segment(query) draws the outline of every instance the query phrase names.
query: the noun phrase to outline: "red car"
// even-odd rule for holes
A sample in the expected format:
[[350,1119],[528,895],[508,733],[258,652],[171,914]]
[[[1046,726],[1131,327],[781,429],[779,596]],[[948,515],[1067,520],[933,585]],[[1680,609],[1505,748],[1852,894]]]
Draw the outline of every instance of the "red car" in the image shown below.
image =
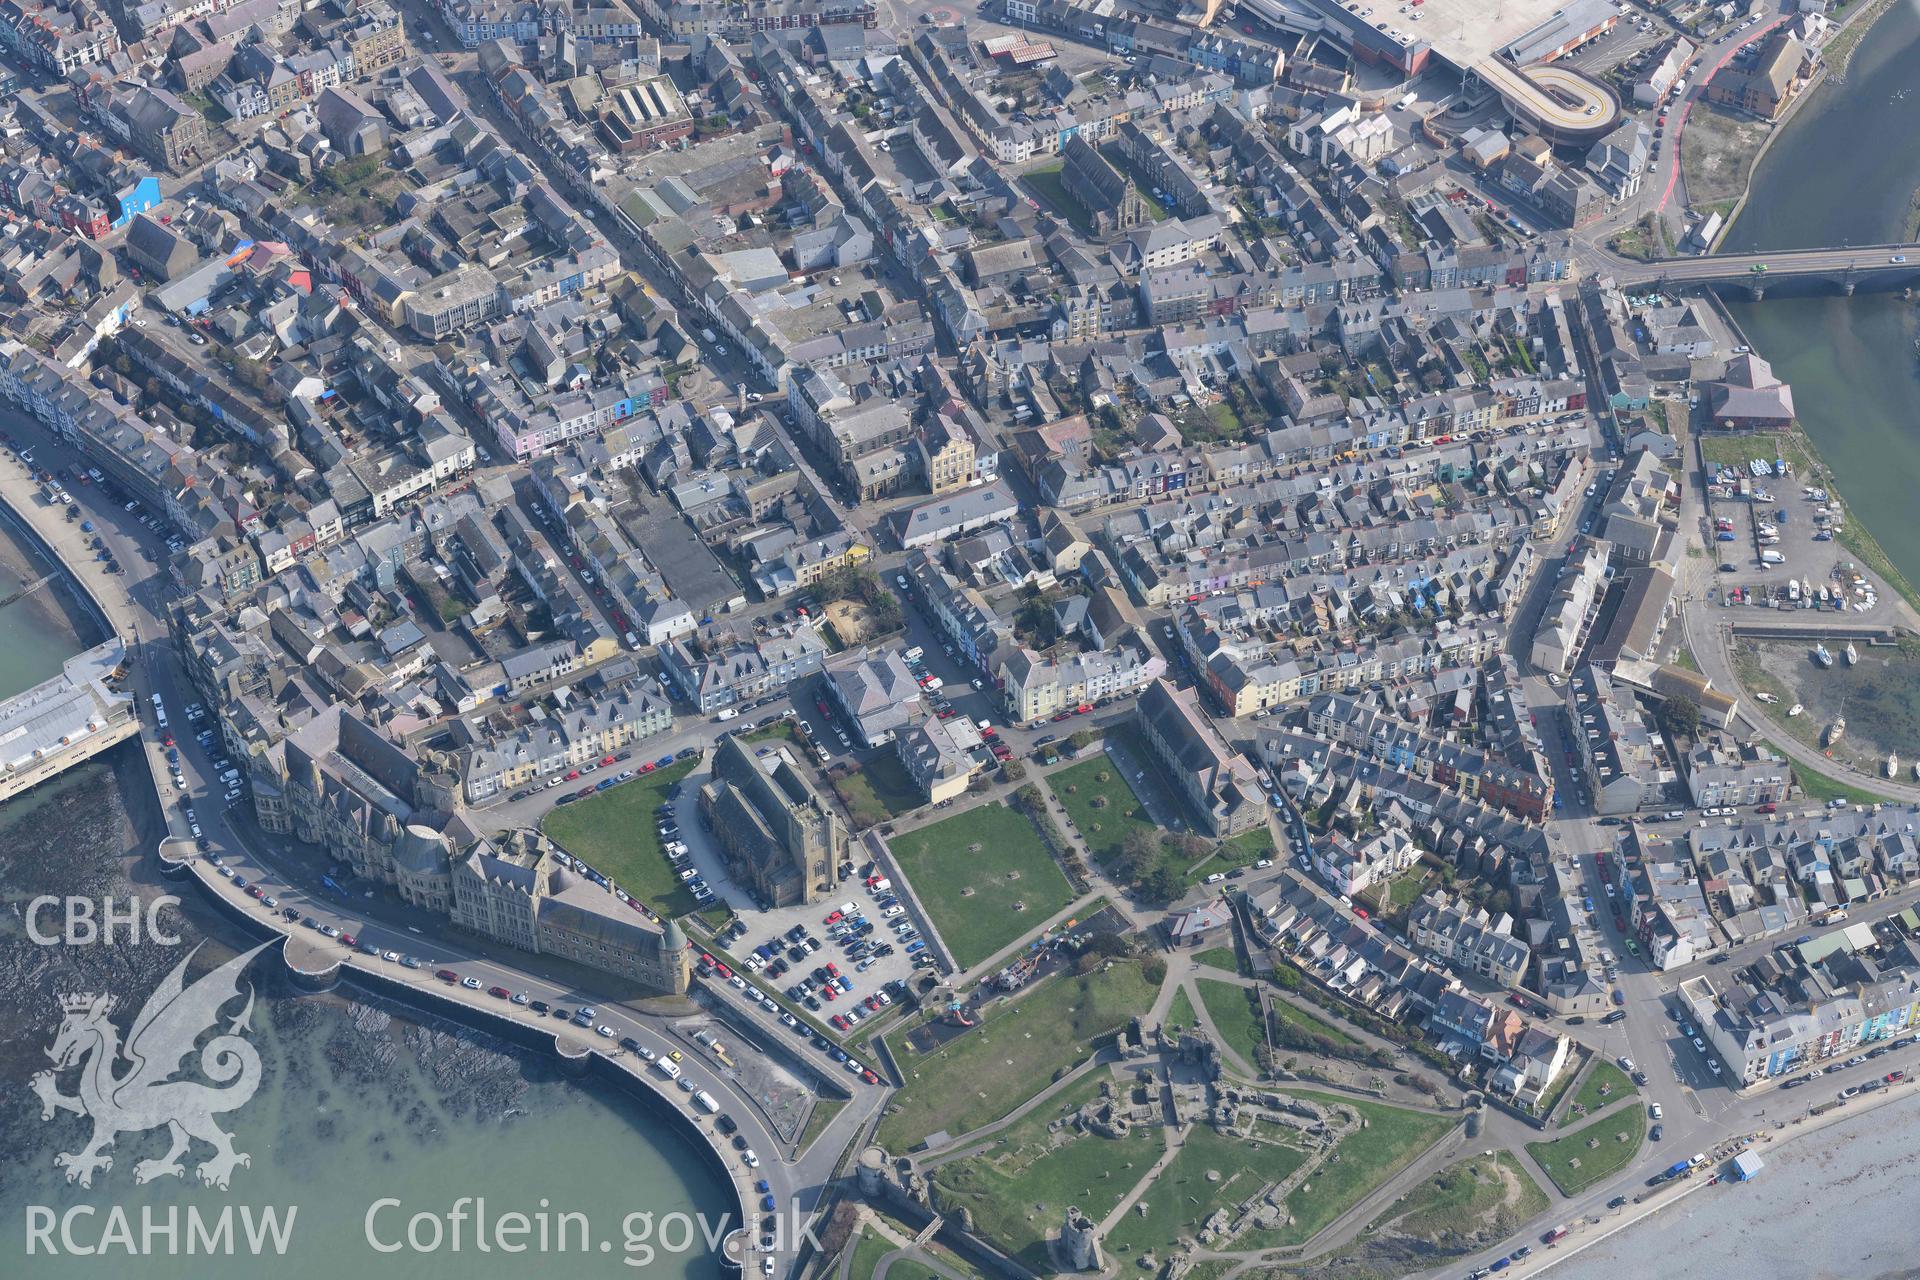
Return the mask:
[[843,912],[836,909],[826,916],[823,920],[823,925],[831,925],[836,923],[843,918]]
[[579,792],[575,793],[576,798],[583,799],[591,796],[596,793],[596,787],[590,786],[581,789]]
[[1051,722],[1058,723],[1071,719],[1071,713],[1066,712],[1062,712],[1051,717]]
[[1366,919],[1370,918],[1367,910],[1364,907],[1356,906],[1353,909],[1355,915],[1361,919]]
[[436,972],[436,977],[441,980],[450,984],[458,982],[459,978],[456,972],[447,969],[443,969]]
[[837,1013],[830,1018],[830,1024],[837,1029],[843,1030],[847,1029],[849,1025],[843,1015]]
[[488,993],[495,998],[508,999],[511,993],[505,988],[500,986],[494,986],[489,989]]
[[342,944],[348,947],[353,947],[357,945],[357,939],[354,935],[347,933],[341,933],[339,940]]
[[245,892],[252,898],[259,899],[264,897],[264,891],[257,885],[249,885]]
[[1772,802],[1767,802],[1757,807],[1757,812],[1761,814],[1771,814],[1777,811],[1777,805]]
[[610,765],[616,762],[616,756],[609,754],[601,759],[598,763],[602,766]]
[[576,769],[569,772],[565,775],[565,780],[576,780],[580,778],[581,774],[580,770]]

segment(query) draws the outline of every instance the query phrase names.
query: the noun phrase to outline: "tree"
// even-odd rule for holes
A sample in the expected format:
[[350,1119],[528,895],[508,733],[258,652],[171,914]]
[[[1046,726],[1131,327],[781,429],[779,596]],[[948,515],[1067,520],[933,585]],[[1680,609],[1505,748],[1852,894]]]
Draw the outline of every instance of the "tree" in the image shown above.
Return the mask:
[[1161,842],[1157,833],[1135,827],[1124,836],[1118,853],[1115,858],[1115,869],[1122,879],[1129,881],[1138,881],[1157,863],[1161,852]]
[[1075,732],[1069,737],[1069,741],[1076,751],[1085,749],[1093,744],[1097,736],[1089,730],[1084,729]]
[[1660,708],[1660,721],[1669,736],[1691,738],[1698,733],[1700,719],[1700,710],[1698,704],[1685,696],[1674,695],[1667,698]]
[[1184,890],[1185,886],[1179,873],[1167,865],[1158,865],[1140,880],[1137,886],[1138,891],[1143,900],[1153,903],[1165,903],[1177,898]]

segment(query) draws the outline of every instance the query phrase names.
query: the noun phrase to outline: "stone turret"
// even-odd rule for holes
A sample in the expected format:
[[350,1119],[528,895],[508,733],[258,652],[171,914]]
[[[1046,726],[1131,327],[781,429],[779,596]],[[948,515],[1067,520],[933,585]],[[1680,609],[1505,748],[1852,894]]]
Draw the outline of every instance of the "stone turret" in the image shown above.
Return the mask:
[[1099,1225],[1076,1206],[1071,1206],[1067,1209],[1059,1241],[1060,1263],[1068,1269],[1078,1271],[1096,1271],[1104,1268]]

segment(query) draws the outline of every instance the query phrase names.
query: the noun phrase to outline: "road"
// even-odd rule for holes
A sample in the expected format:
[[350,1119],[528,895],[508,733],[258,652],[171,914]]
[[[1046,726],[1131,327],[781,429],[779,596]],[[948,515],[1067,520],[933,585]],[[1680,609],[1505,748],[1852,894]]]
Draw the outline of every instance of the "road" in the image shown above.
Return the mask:
[[[200,697],[173,656],[162,615],[173,587],[152,565],[165,561],[165,542],[93,485],[69,484],[76,505],[127,571],[110,577],[84,548],[78,520],[70,522],[35,499],[36,484],[11,453],[0,457],[0,498],[35,527],[100,600],[114,624],[128,640],[132,659],[129,686],[144,716],[141,746],[155,778],[170,839],[191,845],[190,822],[198,824],[209,856],[193,868],[215,892],[225,892],[279,929],[393,979],[536,1022],[540,1015],[447,985],[432,976],[441,968],[556,1005],[593,1005],[614,1035],[603,1050],[618,1055],[617,1038],[628,1035],[662,1053],[690,1043],[678,1028],[688,1013],[659,1014],[609,1002],[541,958],[471,940],[445,938],[446,919],[410,908],[390,893],[350,883],[360,896],[327,888],[325,859],[265,837],[239,811],[226,808],[209,756],[183,731],[178,739],[185,791],[166,789],[163,745],[149,711],[148,695],[160,693],[175,731],[189,727],[184,709]],[[742,1189],[743,1204],[758,1202],[749,1185],[764,1177],[777,1201],[810,1213],[821,1200],[840,1152],[856,1130],[877,1112],[887,1093],[847,1076],[728,986],[696,984],[696,996],[711,1010],[725,1008],[735,1043],[749,1026],[764,1046],[781,1045],[773,1056],[790,1075],[816,1074],[851,1093],[853,1099],[804,1153],[777,1138],[757,1105],[726,1073],[700,1069],[698,1085],[714,1093],[762,1161],[758,1170],[747,1170],[709,1120],[692,1115],[690,1122],[716,1149]],[[219,865],[264,889],[284,909],[422,962],[418,970],[358,954],[304,925],[294,926],[210,872]],[[0,409],[0,424],[21,447],[31,447],[36,465],[62,471],[79,458],[31,420]],[[685,1101],[656,1076],[655,1086],[684,1111]],[[790,1262],[790,1240],[776,1254]]]

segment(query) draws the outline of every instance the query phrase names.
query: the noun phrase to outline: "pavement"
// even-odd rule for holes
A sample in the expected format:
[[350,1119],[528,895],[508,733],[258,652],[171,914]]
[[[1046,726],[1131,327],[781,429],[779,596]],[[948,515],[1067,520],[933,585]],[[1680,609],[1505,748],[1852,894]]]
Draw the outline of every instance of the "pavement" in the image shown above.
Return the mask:
[[[764,1177],[777,1200],[810,1212],[821,1203],[844,1145],[877,1113],[888,1091],[865,1085],[807,1047],[768,1014],[727,986],[695,986],[694,1003],[666,1012],[612,1002],[543,958],[442,935],[446,920],[412,910],[388,893],[361,888],[361,898],[327,886],[327,859],[263,837],[242,812],[227,809],[208,757],[185,732],[178,739],[186,790],[176,793],[168,780],[157,728],[147,725],[139,746],[153,774],[169,838],[190,847],[187,812],[190,805],[212,857],[194,856],[188,865],[211,894],[222,895],[280,933],[440,1000],[455,1000],[492,1014],[542,1024],[618,1059],[617,1038],[627,1035],[664,1053],[686,1043],[676,1026],[704,1006],[753,1031],[764,1046],[780,1045],[771,1059],[803,1080],[812,1072],[853,1096],[804,1153],[778,1138],[755,1102],[725,1073],[702,1071],[697,1084],[714,1094],[762,1162],[749,1171],[710,1121],[688,1110],[683,1093],[653,1072],[640,1075],[712,1145],[750,1206],[759,1200],[749,1184]],[[92,485],[68,484],[76,504],[127,572],[111,577],[93,559],[77,521],[37,499],[37,485],[13,457],[0,456],[0,499],[38,532],[130,643],[130,690],[144,709],[151,693],[160,693],[176,731],[188,728],[183,709],[200,697],[173,656],[162,614],[174,587],[154,565],[165,561],[165,543]],[[260,885],[284,907],[422,963],[418,970],[361,954],[268,910],[216,872],[213,857],[238,876]],[[534,1013],[484,994],[493,985],[569,1008],[592,1004],[615,1035],[607,1040],[547,1022]],[[0,409],[0,426],[34,452],[36,465],[63,473],[78,457],[29,418]],[[442,967],[478,981],[481,991],[450,986],[433,977]],[[782,1242],[779,1261],[791,1262],[791,1242]]]

